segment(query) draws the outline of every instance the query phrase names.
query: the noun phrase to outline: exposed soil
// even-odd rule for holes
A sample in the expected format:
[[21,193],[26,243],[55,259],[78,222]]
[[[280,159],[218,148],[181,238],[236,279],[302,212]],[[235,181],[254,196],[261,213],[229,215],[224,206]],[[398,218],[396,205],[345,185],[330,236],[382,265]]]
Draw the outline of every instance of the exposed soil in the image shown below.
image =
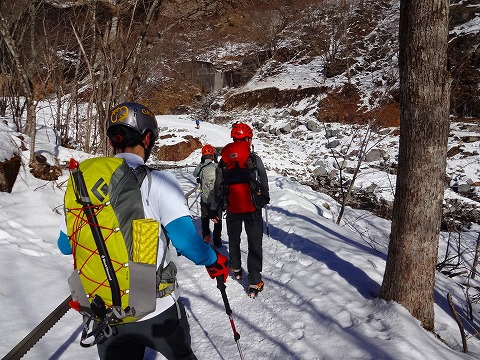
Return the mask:
[[181,138],[184,140],[172,145],[164,145],[158,148],[156,152],[158,160],[163,161],[179,161],[183,160],[189,156],[194,150],[201,149],[202,145],[201,141],[197,138],[188,135]]

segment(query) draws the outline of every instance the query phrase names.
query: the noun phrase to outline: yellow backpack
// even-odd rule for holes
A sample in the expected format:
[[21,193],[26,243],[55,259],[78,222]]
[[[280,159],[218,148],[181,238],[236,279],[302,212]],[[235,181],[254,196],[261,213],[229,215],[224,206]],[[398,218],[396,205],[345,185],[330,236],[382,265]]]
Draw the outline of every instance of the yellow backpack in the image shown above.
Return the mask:
[[[80,344],[85,347],[91,346],[111,335],[110,325],[135,321],[155,310],[156,298],[165,295],[165,286],[170,290],[174,290],[176,269],[166,285],[157,272],[157,253],[159,242],[159,225],[157,221],[145,218],[140,189],[140,185],[146,176],[150,176],[150,168],[142,166],[134,170],[121,158],[101,157],[85,160],[79,164],[72,158],[70,162],[70,176],[67,186],[64,202],[67,231],[72,248],[74,270],[68,281],[72,295],[71,307],[77,310],[87,318],[88,326],[84,327],[84,331]],[[86,339],[93,336],[94,340],[87,343]],[[159,271],[163,272],[163,263],[164,257]]]

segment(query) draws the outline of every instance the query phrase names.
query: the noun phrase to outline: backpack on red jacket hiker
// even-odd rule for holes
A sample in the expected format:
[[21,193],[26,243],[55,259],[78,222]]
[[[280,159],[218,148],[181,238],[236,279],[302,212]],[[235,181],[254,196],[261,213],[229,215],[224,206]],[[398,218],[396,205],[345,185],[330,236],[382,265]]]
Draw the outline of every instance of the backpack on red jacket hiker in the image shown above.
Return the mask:
[[268,192],[262,191],[262,185],[259,179],[258,170],[256,166],[256,155],[250,152],[250,146],[248,142],[242,141],[235,141],[228,144],[222,149],[221,156],[222,160],[219,165],[222,173],[223,180],[223,184],[222,188],[223,192],[223,208],[232,213],[239,213],[252,212],[265,206],[269,201]]

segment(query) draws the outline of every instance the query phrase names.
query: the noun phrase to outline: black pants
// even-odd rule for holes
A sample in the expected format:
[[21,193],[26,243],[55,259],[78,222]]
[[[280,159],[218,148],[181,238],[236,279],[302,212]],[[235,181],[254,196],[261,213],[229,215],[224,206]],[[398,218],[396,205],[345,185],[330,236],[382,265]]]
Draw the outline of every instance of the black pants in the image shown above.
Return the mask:
[[241,253],[240,248],[242,225],[243,224],[247,235],[248,245],[247,267],[248,273],[248,280],[250,285],[257,284],[262,280],[261,274],[263,258],[262,250],[263,230],[263,222],[261,210],[257,210],[250,213],[240,213],[238,214],[227,212],[226,219],[227,229],[229,240],[229,245],[230,267],[234,269],[241,269]]
[[191,343],[190,330],[184,307],[179,301],[178,303],[182,319],[178,319],[178,315],[177,308],[175,304],[162,313],[148,320],[125,324],[116,326],[114,330],[114,335],[110,336],[104,343],[97,345],[98,352],[101,360],[144,360],[145,347],[149,347],[158,352],[168,359],[175,360],[185,359],[186,360],[197,360],[191,348]]
[[[210,217],[209,219],[210,204],[201,201],[201,217],[202,237],[204,238],[210,235]],[[222,219],[222,215],[220,211],[219,215],[220,221],[214,224],[213,233],[213,241],[215,246],[221,246]]]

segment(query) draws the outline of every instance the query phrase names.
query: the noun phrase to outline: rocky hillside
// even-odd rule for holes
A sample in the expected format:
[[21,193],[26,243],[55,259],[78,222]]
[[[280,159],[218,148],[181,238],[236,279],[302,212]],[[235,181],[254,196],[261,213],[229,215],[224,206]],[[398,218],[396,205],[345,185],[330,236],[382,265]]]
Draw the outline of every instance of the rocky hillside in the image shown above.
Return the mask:
[[[242,0],[238,1],[222,0],[163,0],[146,35],[147,48],[141,55],[145,60],[138,75],[137,94],[158,114],[178,113],[202,110],[202,118],[211,121],[221,120],[225,116],[211,113],[219,108],[210,95],[222,96],[220,111],[227,113],[233,109],[263,107],[287,107],[303,99],[310,101],[317,120],[356,123],[374,120],[381,126],[398,125],[398,71],[397,64],[398,42],[399,0],[381,0],[375,1],[353,0],[344,1],[330,0]],[[61,31],[63,37],[56,53],[64,64],[65,82],[77,65],[73,59],[81,53],[69,18],[78,21],[77,31],[93,25],[83,22],[82,14],[95,14],[99,28],[106,35],[118,31],[140,31],[151,2],[102,0],[95,2],[95,8],[88,2],[81,0],[64,1],[48,0],[39,5],[37,39],[42,42],[41,36]],[[467,117],[480,118],[480,34],[478,22],[480,7],[478,0],[451,0],[449,64],[453,80],[451,106],[452,114],[460,119]],[[285,65],[311,66],[307,81],[299,82],[294,89],[266,81],[284,72]],[[83,72],[87,78],[87,65],[79,64]],[[51,85],[40,84],[39,88],[49,91]],[[248,86],[253,82],[257,84],[251,92]],[[86,38],[83,45],[88,47],[90,39]],[[3,4],[2,11],[8,12]],[[127,49],[133,45],[126,43]]]
[[[182,24],[179,30],[183,36],[175,41],[172,47],[184,50],[179,59],[184,59],[182,75],[202,86],[203,91],[193,96],[194,102],[182,104],[194,109],[204,104],[203,119],[221,122],[233,109],[282,108],[291,106],[303,99],[310,101],[317,120],[356,123],[370,121],[373,117],[380,126],[398,125],[399,118],[398,101],[398,70],[397,66],[399,6],[399,0],[374,2],[302,1],[295,4],[283,1],[261,1],[254,7],[248,2],[226,2],[212,10],[208,15]],[[477,1],[451,1],[451,11],[449,53],[449,64],[453,81],[452,90],[452,115],[460,119],[480,116],[480,35],[478,21],[480,6]],[[306,66],[312,68],[307,81],[299,82],[294,89],[281,84],[271,84],[271,79],[284,72],[286,65]],[[199,68],[198,63],[212,65],[208,72],[211,77],[222,76],[221,84],[229,89],[221,94],[221,106],[210,98],[212,87],[205,79],[205,71]],[[228,114],[216,114],[214,110],[220,110]],[[255,83],[253,91],[249,85]],[[186,110],[185,106],[176,110]]]

